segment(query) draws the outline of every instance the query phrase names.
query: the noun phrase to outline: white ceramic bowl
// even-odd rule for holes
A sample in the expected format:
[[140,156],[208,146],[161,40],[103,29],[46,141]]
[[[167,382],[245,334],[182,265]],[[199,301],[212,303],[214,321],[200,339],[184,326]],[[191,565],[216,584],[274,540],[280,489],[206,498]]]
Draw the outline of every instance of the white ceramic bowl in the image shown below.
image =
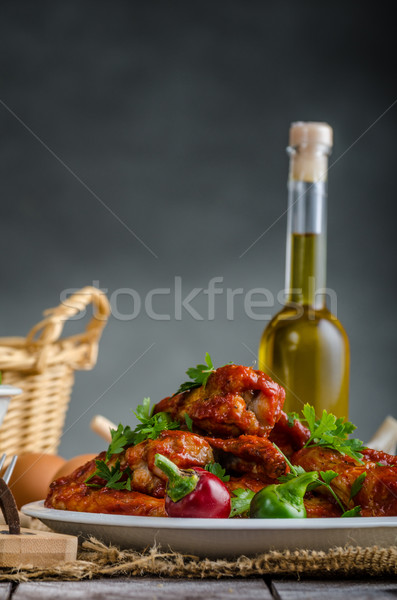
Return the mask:
[[11,397],[18,395],[22,393],[21,389],[6,385],[0,385],[0,427],[6,414]]

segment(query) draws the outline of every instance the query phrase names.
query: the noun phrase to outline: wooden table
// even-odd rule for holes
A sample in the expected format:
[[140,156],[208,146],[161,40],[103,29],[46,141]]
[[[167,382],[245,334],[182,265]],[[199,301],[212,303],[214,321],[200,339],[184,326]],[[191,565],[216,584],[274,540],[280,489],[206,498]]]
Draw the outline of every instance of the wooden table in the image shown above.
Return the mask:
[[280,600],[343,600],[390,600],[397,597],[397,578],[332,580],[270,578],[265,580],[261,578],[206,580],[166,579],[146,578],[120,578],[70,582],[55,581],[51,582],[32,582],[16,584],[0,583],[0,600],[63,600],[81,598],[88,600],[125,600],[129,599],[140,600]]

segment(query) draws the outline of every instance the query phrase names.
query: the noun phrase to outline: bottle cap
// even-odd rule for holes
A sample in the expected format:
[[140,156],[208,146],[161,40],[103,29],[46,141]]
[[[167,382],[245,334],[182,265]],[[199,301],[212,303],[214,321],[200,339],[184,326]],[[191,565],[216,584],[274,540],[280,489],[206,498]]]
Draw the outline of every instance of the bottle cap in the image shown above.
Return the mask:
[[322,144],[331,148],[333,144],[333,130],[326,122],[305,122],[299,121],[291,124],[289,135],[289,145],[293,147],[302,145],[305,146],[313,144]]

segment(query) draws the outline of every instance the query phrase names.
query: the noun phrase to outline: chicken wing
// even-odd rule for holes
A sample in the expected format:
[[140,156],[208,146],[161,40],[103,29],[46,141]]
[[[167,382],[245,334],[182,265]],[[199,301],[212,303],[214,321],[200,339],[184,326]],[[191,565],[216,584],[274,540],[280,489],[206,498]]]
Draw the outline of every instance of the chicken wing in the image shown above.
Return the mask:
[[203,438],[189,432],[177,431],[163,431],[156,440],[147,440],[135,446],[131,446],[121,453],[111,457],[107,464],[110,468],[120,461],[120,470],[126,473],[119,481],[126,480],[129,473],[131,478],[131,491],[110,489],[106,487],[106,481],[97,476],[90,479],[89,483],[100,487],[99,490],[84,483],[96,470],[95,460],[105,460],[106,452],[101,453],[98,457],[75,470],[72,474],[58,479],[52,483],[45,503],[46,506],[65,510],[75,510],[121,514],[142,515],[164,516],[164,503],[157,500],[164,498],[167,478],[154,464],[155,453],[160,453],[168,457],[180,468],[204,467],[208,463],[213,461],[213,453],[211,447]]
[[288,458],[296,451],[302,448],[310,436],[310,432],[307,427],[303,425],[300,421],[295,420],[290,425],[287,414],[283,411],[282,411],[279,419],[270,433],[269,440],[277,445]]
[[156,498],[148,495],[133,491],[111,489],[104,487],[100,489],[89,488],[86,484],[70,482],[64,485],[60,485],[55,482],[50,486],[50,491],[45,502],[46,508],[54,508],[62,510],[97,513],[128,515],[167,517],[164,506],[164,499]]
[[384,466],[392,466],[397,467],[397,456],[388,454],[382,451],[378,451],[370,448],[365,448],[362,452],[363,456],[363,460],[367,462],[372,462],[376,464],[380,464]]
[[266,482],[273,480],[289,471],[288,467],[283,456],[268,439],[255,436],[243,435],[237,438],[230,438],[226,439],[206,437],[206,439],[215,452],[216,459],[230,472],[239,474],[246,473],[255,478]]
[[125,461],[132,471],[131,485],[132,489],[158,497],[164,497],[167,477],[154,463],[156,453],[160,453],[174,462],[178,467],[183,469],[197,467],[203,467],[214,460],[212,451],[210,446],[203,437],[187,432],[176,430],[162,432],[156,440],[147,440],[127,449],[125,453]]
[[[397,466],[380,466],[372,461],[364,461],[363,466],[352,458],[327,448],[309,447],[298,451],[292,457],[292,463],[303,467],[306,471],[317,470],[333,470],[339,474],[332,480],[331,485],[339,497],[346,506],[361,505],[361,516],[397,516]],[[353,483],[365,471],[366,475],[361,490],[357,493],[352,501],[350,497]],[[318,488],[319,493],[322,488]]]
[[184,427],[186,414],[192,419],[195,429],[200,432],[223,437],[231,437],[243,434],[267,436],[280,417],[285,397],[284,389],[261,371],[247,367],[235,365],[227,365],[218,369],[210,375],[206,385],[165,399],[158,403],[155,408],[155,412],[165,411],[171,414],[173,419],[179,421]]
[[251,475],[245,475],[238,477],[232,476],[225,484],[231,494],[235,489],[248,489],[256,493],[262,489],[267,485],[275,482],[269,479],[267,483],[263,481],[250,476]]
[[304,503],[307,515],[307,518],[336,518],[341,516],[342,512],[341,510],[332,497],[325,497],[325,496],[308,492],[304,498]]

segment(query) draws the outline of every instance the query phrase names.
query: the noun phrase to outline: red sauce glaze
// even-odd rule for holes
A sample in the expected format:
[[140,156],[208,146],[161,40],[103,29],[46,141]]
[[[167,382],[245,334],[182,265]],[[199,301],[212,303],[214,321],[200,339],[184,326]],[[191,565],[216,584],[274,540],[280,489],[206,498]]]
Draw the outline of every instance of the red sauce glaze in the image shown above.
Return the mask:
[[[315,447],[309,447],[296,452],[291,459],[292,463],[302,466],[307,471],[333,470],[339,475],[331,481],[331,486],[342,501],[349,508],[360,505],[362,516],[397,516],[397,469],[393,466],[380,466],[372,461],[366,461],[362,464],[350,457],[339,453],[331,449]],[[366,476],[363,481],[361,490],[354,497],[352,502],[350,497],[352,486],[358,477],[365,472]]]
[[84,512],[143,516],[156,516],[165,517],[164,499],[155,498],[148,495],[133,491],[107,489],[109,488],[93,489],[88,487],[83,483],[70,483],[66,485],[55,485],[51,484],[49,493],[45,503],[46,508],[54,508],[64,510],[68,510]]
[[231,472],[240,473],[246,473],[254,478],[263,480],[274,479],[288,472],[289,469],[282,454],[278,451],[268,439],[255,436],[243,435],[237,438],[232,438],[226,439],[205,437],[214,450],[221,451],[222,455],[221,460]]
[[302,448],[310,437],[310,432],[307,427],[303,425],[300,421],[294,420],[293,425],[289,426],[287,414],[282,411],[278,421],[275,425],[269,436],[269,440],[275,443],[288,458],[296,451]]
[[242,434],[256,435],[266,437],[280,417],[285,397],[284,389],[261,371],[247,367],[235,365],[227,365],[218,369],[210,375],[206,385],[163,400],[155,406],[155,413],[163,411],[170,413],[174,419],[180,422],[182,427],[186,427],[185,420],[186,413],[192,420],[195,428],[199,433],[205,433],[222,437],[235,437]]
[[371,449],[372,448],[367,448],[362,451],[364,461],[372,462],[376,463],[380,463],[384,466],[392,466],[397,467],[397,456],[388,454],[384,452]]

